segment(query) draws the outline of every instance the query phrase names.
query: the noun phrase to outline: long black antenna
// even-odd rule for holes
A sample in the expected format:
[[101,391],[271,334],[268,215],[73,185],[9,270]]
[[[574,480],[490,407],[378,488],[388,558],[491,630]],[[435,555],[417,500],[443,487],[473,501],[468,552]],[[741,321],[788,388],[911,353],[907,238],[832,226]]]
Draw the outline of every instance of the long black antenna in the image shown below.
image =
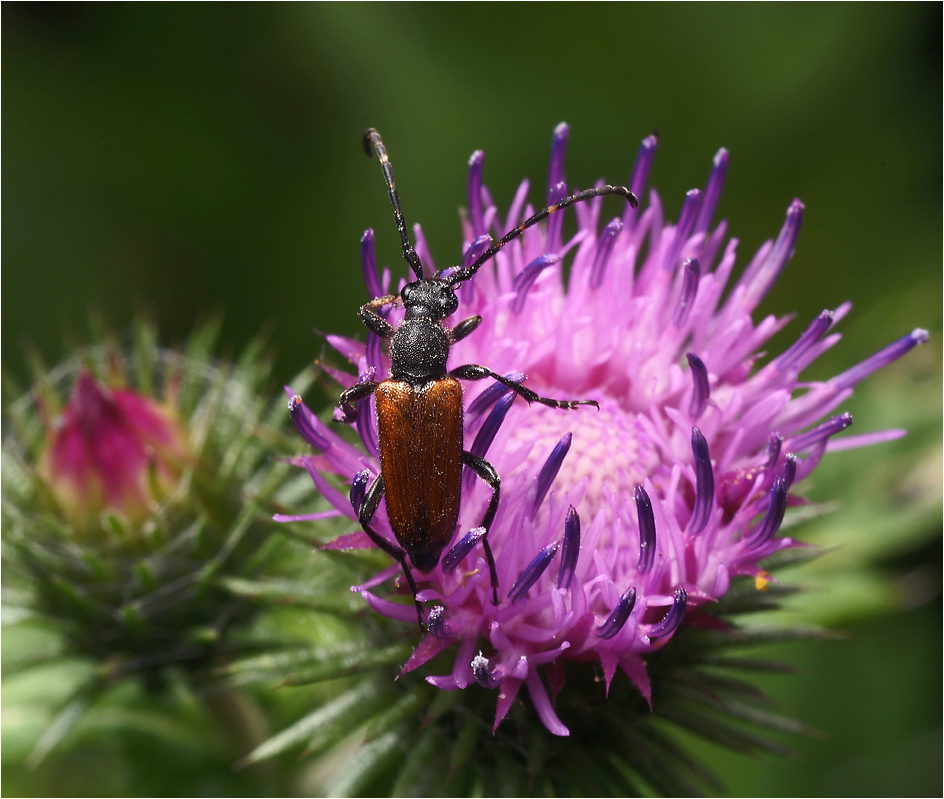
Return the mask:
[[369,156],[375,153],[380,163],[393,207],[397,226],[402,244],[403,256],[418,280],[423,279],[422,264],[409,238],[393,176],[392,167],[380,135],[375,129],[371,128],[364,133],[364,148]]
[[[483,264],[496,255],[501,248],[521,235],[526,230],[561,209],[599,196],[616,195],[624,197],[634,209],[638,204],[637,198],[627,187],[607,185],[573,194],[541,210],[507,233],[496,243],[491,246],[469,267],[459,269],[447,278],[448,283],[454,287],[471,278]],[[403,256],[418,280],[423,279],[422,264],[409,238],[393,176],[392,167],[380,134],[371,127],[364,134],[364,147],[368,155],[376,154],[381,166],[394,212],[396,224],[401,238]],[[438,275],[449,270],[441,270]]]
[[565,198],[543,209],[506,234],[496,243],[487,249],[473,264],[468,267],[460,269],[447,278],[450,285],[455,286],[471,278],[482,265],[497,254],[503,246],[518,237],[526,230],[562,208],[600,196],[607,195],[618,195],[624,197],[634,209],[639,204],[636,197],[627,187],[606,185],[601,187],[585,190]]

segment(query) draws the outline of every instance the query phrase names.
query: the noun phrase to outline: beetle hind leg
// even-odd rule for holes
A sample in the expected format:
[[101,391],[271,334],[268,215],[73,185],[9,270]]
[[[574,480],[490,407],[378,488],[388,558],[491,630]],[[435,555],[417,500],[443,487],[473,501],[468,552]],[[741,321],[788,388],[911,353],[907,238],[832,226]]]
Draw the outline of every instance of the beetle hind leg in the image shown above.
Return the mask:
[[467,451],[463,451],[462,460],[467,465],[484,481],[488,484],[492,492],[491,498],[480,526],[485,528],[485,533],[481,539],[489,569],[492,592],[492,602],[496,607],[499,603],[498,594],[498,580],[495,560],[489,544],[487,536],[496,514],[498,508],[500,493],[500,476],[493,466],[486,460]]
[[368,489],[358,510],[358,519],[361,526],[373,542],[379,548],[400,564],[413,596],[420,628],[425,631],[422,615],[422,607],[417,599],[418,588],[406,562],[406,552],[390,542],[374,530],[370,524],[384,494],[385,486],[382,474],[378,475]]

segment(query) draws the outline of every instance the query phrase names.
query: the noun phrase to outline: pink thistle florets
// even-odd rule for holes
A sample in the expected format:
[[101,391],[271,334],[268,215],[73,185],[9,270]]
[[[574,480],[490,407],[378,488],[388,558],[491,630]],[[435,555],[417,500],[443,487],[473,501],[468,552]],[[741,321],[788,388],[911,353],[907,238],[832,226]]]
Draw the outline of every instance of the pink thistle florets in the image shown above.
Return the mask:
[[[644,656],[669,642],[681,623],[727,592],[733,577],[748,574],[762,590],[769,576],[759,563],[774,553],[801,544],[777,534],[794,486],[811,474],[826,450],[869,445],[904,435],[894,430],[832,440],[852,422],[849,414],[830,415],[852,392],[854,384],[928,338],[918,329],[856,366],[824,383],[799,383],[800,372],[841,338],[833,329],[851,305],[822,312],[787,350],[755,370],[761,346],[790,320],[769,316],[755,324],[751,316],[792,256],[804,209],[796,199],[776,240],[765,243],[732,286],[737,239],[726,240],[726,223],[711,226],[729,160],[724,149],[716,157],[705,189],[688,192],[677,224],[667,224],[655,190],[645,208],[628,207],[601,227],[602,197],[574,207],[578,232],[564,239],[561,212],[512,241],[459,290],[458,319],[480,314],[483,323],[450,352],[450,367],[476,362],[553,398],[597,400],[600,407],[566,411],[514,401],[516,395],[500,384],[471,383],[466,387],[465,448],[492,463],[501,476],[501,502],[488,538],[496,559],[501,603],[491,604],[488,566],[477,537],[491,490],[467,468],[454,543],[431,573],[418,574],[418,600],[431,606],[425,637],[402,670],[408,673],[450,647],[457,651],[451,673],[426,678],[445,691],[476,684],[498,691],[496,728],[525,683],[541,720],[555,735],[569,734],[548,697],[562,689],[565,659],[600,662],[608,686],[619,669],[652,701]],[[367,481],[379,473],[376,421],[371,407],[356,422],[363,449],[348,444],[289,391],[293,421],[318,454],[297,459],[335,509],[355,522]],[[477,151],[470,161],[462,266],[468,266],[497,239],[532,214],[524,181],[503,218],[482,183],[484,155]],[[359,377],[331,371],[343,388],[390,373],[379,337],[369,332],[366,343],[333,336],[327,340],[358,368]],[[371,590],[400,572],[397,564],[356,588],[372,608],[389,617],[415,624],[415,607],[381,598]],[[563,167],[568,128],[562,124],[554,131],[547,204],[568,196]],[[372,230],[362,238],[362,265],[370,297],[388,294],[390,271],[377,275]],[[628,188],[641,197],[657,144],[654,135],[643,140]],[[363,531],[339,538],[331,548],[373,547]],[[436,270],[418,225],[416,250],[429,274]],[[394,542],[383,505],[372,522],[377,531]],[[325,473],[352,485],[349,497],[336,488]],[[386,318],[394,327],[402,320],[402,308],[394,307]],[[316,514],[278,520],[309,520],[327,515]]]
[[119,512],[132,521],[139,521],[149,515],[157,501],[171,490],[192,458],[183,426],[169,408],[148,397],[126,388],[109,388],[84,369],[76,377],[68,403],[51,424],[46,448],[40,458],[40,471],[60,505],[68,511],[72,520],[80,525],[98,523],[99,512],[107,508]]

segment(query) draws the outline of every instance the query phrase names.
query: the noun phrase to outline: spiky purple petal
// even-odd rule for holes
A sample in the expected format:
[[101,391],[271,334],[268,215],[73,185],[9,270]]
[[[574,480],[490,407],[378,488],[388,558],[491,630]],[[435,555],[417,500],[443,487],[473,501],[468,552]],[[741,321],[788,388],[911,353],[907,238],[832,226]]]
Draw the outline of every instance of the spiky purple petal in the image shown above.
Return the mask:
[[589,280],[590,288],[595,290],[599,288],[603,280],[616,241],[623,229],[623,222],[619,219],[612,219],[605,227],[600,237]]
[[508,393],[498,399],[479,430],[469,451],[474,455],[482,457],[486,454],[503,422],[517,395],[507,389]]
[[570,506],[566,517],[564,534],[562,544],[561,564],[557,583],[558,589],[565,590],[570,588],[580,551],[580,518],[575,508]]
[[450,636],[450,632],[447,620],[447,616],[445,608],[441,605],[435,605],[429,612],[426,623],[427,630],[434,638],[442,640]]
[[554,188],[565,182],[564,167],[569,130],[569,126],[561,121],[553,131],[548,177],[547,205],[551,205],[560,198],[553,196]]
[[783,481],[785,491],[788,491],[792,485],[796,475],[797,463],[797,457],[789,452],[785,457],[783,469],[779,478]]
[[565,458],[570,449],[573,438],[572,433],[568,432],[557,443],[541,468],[538,477],[535,495],[531,508],[531,517],[535,515],[543,502],[554,480],[559,472]]
[[835,377],[830,381],[836,388],[840,389],[853,386],[869,375],[895,361],[917,345],[926,342],[929,337],[928,330],[917,328],[910,333],[894,342],[855,366]]
[[699,418],[703,413],[710,397],[710,387],[707,369],[701,359],[692,353],[687,353],[686,357],[690,366],[693,384],[693,392],[689,407],[689,415],[695,419]]
[[482,179],[484,164],[484,151],[478,150],[470,156],[467,189],[467,194],[469,218],[473,233],[476,237],[485,236],[487,232],[484,222],[484,217],[482,201]]
[[560,255],[556,253],[542,255],[535,259],[522,270],[515,279],[513,290],[517,293],[512,304],[512,311],[516,314],[520,314],[524,307],[529,290],[544,270],[559,263],[562,259]]
[[[355,425],[357,431],[368,452],[376,457],[379,455],[379,441],[377,425],[375,414],[371,412],[371,402],[369,397],[356,403],[358,415]],[[379,337],[374,336],[375,339],[379,341]]]
[[367,229],[361,239],[361,257],[362,273],[368,295],[371,299],[382,296],[383,292],[377,268],[375,249],[374,233],[372,229]]
[[688,320],[697,293],[700,275],[700,266],[698,260],[694,258],[687,258],[682,265],[683,283],[673,320],[674,327],[682,328]]
[[634,498],[637,510],[637,519],[640,541],[640,552],[636,570],[641,574],[645,574],[651,570],[654,562],[656,545],[656,529],[654,515],[650,498],[642,486],[636,485],[634,492]]
[[349,495],[352,507],[354,508],[355,513],[359,515],[370,478],[370,469],[363,469],[355,475],[352,481]]
[[663,269],[674,270],[682,248],[688,240],[697,220],[703,201],[702,191],[698,189],[691,189],[687,193],[676,227],[676,237],[671,249],[663,261]]
[[[546,252],[558,253],[562,246],[561,232],[564,218],[564,213],[556,212],[549,216],[546,229]],[[565,182],[562,181],[556,184],[550,184],[548,192],[548,206],[555,205],[567,197],[569,193]]]
[[747,287],[747,307],[754,308],[764,297],[778,278],[783,268],[792,256],[803,218],[804,204],[796,198],[789,207],[785,222],[772,248],[757,273],[749,276],[745,274],[744,282]]
[[290,393],[288,406],[293,424],[306,442],[316,449],[324,451],[329,448],[330,443],[326,437],[322,435],[318,428],[320,423],[316,416],[310,411],[299,396],[292,393],[290,388],[286,387],[286,391]]
[[612,638],[624,627],[631,614],[636,602],[636,589],[632,587],[622,594],[616,606],[605,621],[597,630],[597,634],[599,637],[607,640]]
[[695,464],[696,484],[696,495],[694,507],[689,526],[690,532],[694,535],[700,534],[708,523],[714,499],[714,476],[710,458],[707,440],[701,431],[696,426],[692,431],[691,441]]
[[648,631],[648,637],[654,640],[672,635],[679,626],[684,618],[687,606],[687,592],[685,588],[681,586],[676,590],[674,597],[673,603],[665,617],[661,622]]
[[706,185],[703,203],[693,233],[706,233],[710,225],[722,191],[728,169],[729,155],[727,149],[721,148],[715,156],[710,174]]
[[477,682],[483,687],[490,690],[497,688],[501,683],[505,676],[505,671],[500,665],[491,670],[489,661],[480,651],[473,659],[471,664],[474,676]]
[[852,414],[844,413],[830,419],[807,432],[793,438],[790,443],[790,449],[799,452],[806,450],[849,427],[853,422]]
[[782,523],[786,507],[787,490],[785,481],[783,477],[777,477],[771,490],[767,512],[758,527],[749,533],[745,540],[745,545],[750,549],[755,549],[769,541],[776,533]]
[[475,547],[478,543],[485,535],[487,531],[484,527],[478,527],[472,529],[455,544],[442,559],[441,564],[444,573],[450,573],[454,571],[458,565]]
[[783,442],[783,437],[778,433],[774,431],[769,434],[768,440],[767,459],[766,464],[769,468],[775,465],[779,458]]
[[816,318],[807,329],[793,345],[774,361],[778,370],[784,371],[792,367],[807,354],[812,346],[820,341],[833,323],[834,315],[832,311],[824,310]]
[[[641,198],[647,182],[658,144],[657,136],[653,134],[642,140],[631,175],[629,186],[634,195]],[[628,204],[623,213],[623,224],[629,230],[633,230],[639,211]]]
[[534,558],[520,575],[508,595],[513,604],[524,598],[528,590],[533,586],[546,570],[558,548],[561,542],[554,542],[543,549]]

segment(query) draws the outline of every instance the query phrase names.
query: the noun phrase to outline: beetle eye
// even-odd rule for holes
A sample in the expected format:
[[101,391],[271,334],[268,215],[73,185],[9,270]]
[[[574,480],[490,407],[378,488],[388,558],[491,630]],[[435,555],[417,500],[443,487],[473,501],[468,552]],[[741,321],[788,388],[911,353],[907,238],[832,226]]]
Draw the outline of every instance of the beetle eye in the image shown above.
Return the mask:
[[413,283],[407,283],[403,288],[400,293],[401,298],[405,304],[406,303],[414,285]]
[[441,299],[441,305],[444,316],[448,316],[454,313],[458,307],[458,300],[456,294],[450,291],[448,294],[444,294]]

